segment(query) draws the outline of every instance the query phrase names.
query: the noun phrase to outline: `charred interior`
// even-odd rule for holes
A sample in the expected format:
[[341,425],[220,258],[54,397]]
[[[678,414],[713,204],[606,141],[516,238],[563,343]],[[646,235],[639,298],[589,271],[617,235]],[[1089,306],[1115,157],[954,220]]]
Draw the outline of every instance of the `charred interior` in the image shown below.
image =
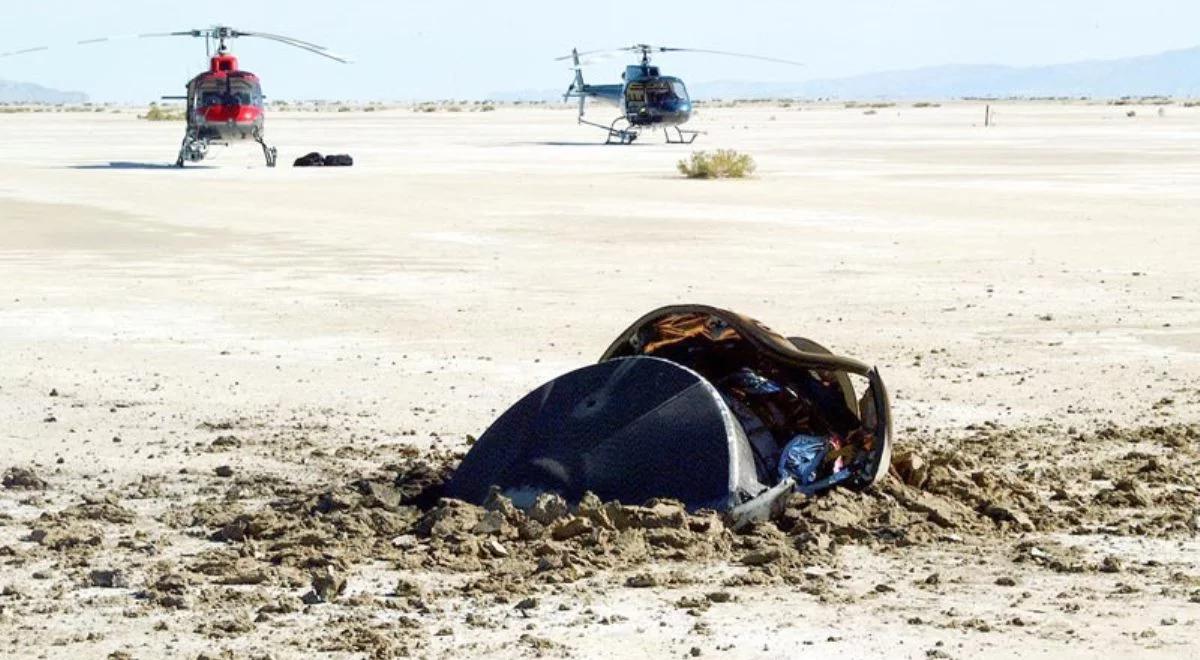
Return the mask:
[[[872,460],[877,438],[874,422],[873,405],[869,385],[861,401],[857,399],[850,378],[845,371],[803,366],[751,341],[719,316],[701,311],[671,312],[650,320],[628,334],[622,348],[611,349],[606,358],[642,355],[669,360],[696,372],[714,385],[738,420],[753,451],[759,481],[770,486],[791,475],[801,490],[817,490],[844,481]],[[829,355],[829,351],[811,340],[797,338],[786,340],[777,336],[778,341],[786,341],[799,352]]]

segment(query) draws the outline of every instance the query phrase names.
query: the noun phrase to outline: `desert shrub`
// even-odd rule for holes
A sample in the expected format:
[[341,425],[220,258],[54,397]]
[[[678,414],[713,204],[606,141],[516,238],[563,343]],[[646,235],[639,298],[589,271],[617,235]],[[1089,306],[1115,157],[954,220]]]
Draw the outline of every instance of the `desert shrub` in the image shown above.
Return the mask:
[[936,108],[941,107],[939,103],[925,102],[918,102],[913,104],[913,108]]
[[184,112],[177,109],[165,108],[152,102],[145,116],[140,114],[139,118],[151,121],[181,121],[185,119]]
[[680,160],[677,165],[679,171],[686,177],[692,179],[735,178],[743,178],[753,173],[756,168],[753,158],[747,154],[741,154],[733,150],[720,149],[713,152],[701,151],[693,153],[689,160]]
[[491,112],[496,110],[495,106],[490,104],[483,104],[479,109],[480,112]]

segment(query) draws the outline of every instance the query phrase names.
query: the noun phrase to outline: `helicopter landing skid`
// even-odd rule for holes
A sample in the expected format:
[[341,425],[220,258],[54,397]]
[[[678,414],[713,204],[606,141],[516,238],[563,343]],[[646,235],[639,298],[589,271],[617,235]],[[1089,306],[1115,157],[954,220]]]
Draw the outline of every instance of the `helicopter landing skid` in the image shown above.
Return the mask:
[[[703,134],[703,131],[683,130],[677,126],[673,126],[668,128],[663,128],[667,144],[690,144],[694,142],[699,135]],[[675,138],[672,137],[671,128],[675,130]]]
[[276,167],[277,157],[277,150],[275,147],[267,145],[264,139],[260,134],[256,134],[255,139],[260,145],[262,147],[267,167],[272,168]]
[[[639,131],[629,126],[628,121],[625,117],[619,117],[613,121],[611,125],[605,125],[589,121],[579,118],[578,123],[591,126],[607,131],[607,135],[605,144],[619,144],[626,145],[631,144],[639,137]],[[626,128],[616,128],[620,122],[625,122]]]
[[198,138],[189,130],[183,139],[176,166],[182,168],[184,165],[185,161],[194,162],[201,162],[206,156],[209,144],[207,140]]

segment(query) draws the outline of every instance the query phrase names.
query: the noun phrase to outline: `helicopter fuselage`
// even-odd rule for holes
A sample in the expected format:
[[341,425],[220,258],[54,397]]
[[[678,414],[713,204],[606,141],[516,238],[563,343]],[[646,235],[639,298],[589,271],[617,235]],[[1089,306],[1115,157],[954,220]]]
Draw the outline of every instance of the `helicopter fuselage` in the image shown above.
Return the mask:
[[626,68],[623,84],[601,85],[583,85],[579,92],[593,98],[613,104],[620,108],[630,125],[642,127],[665,127],[682,125],[690,119],[692,112],[692,105],[683,81],[676,77],[661,75],[657,66],[641,65],[631,65]]
[[265,116],[261,87],[257,75],[238,69],[236,57],[229,55],[219,55],[212,58],[210,70],[195,77],[187,85],[188,110],[187,114],[188,128],[200,139],[226,142],[258,138],[263,132]]
[[182,167],[185,161],[198,162],[205,158],[210,143],[227,143],[244,140],[253,140],[261,146],[268,166],[273,167],[276,161],[276,150],[264,142],[265,108],[259,79],[254,74],[239,69],[236,57],[221,51],[210,59],[210,70],[195,77],[187,83],[187,126],[176,164]]

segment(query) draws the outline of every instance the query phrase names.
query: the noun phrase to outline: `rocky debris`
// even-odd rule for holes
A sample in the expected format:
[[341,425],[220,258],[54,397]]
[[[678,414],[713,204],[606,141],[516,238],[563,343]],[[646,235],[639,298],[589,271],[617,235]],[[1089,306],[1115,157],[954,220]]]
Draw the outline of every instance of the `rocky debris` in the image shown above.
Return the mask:
[[890,470],[903,484],[919,489],[923,487],[928,477],[929,466],[925,459],[911,451],[899,452],[893,457]]
[[194,629],[196,633],[217,639],[237,637],[252,632],[255,626],[248,618],[239,616],[231,616],[203,622]]
[[318,650],[324,653],[352,653],[359,657],[366,657],[375,660],[406,657],[416,654],[424,644],[424,634],[421,630],[420,623],[408,617],[400,617],[392,621],[377,623],[362,621],[354,621],[344,623],[330,634],[323,635]]
[[397,597],[412,598],[421,598],[423,595],[423,590],[419,584],[414,581],[400,577],[393,591],[393,595]]
[[[918,442],[894,461],[894,474],[876,488],[858,493],[839,488],[819,497],[790,496],[774,524],[736,535],[712,512],[689,512],[677,502],[657,501],[631,506],[586,495],[574,510],[558,495],[542,494],[524,512],[496,492],[480,507],[444,498],[418,508],[416,500],[436,490],[456,456],[448,455],[414,458],[396,469],[396,477],[362,479],[342,488],[276,500],[268,507],[251,513],[222,509],[198,513],[193,523],[216,528],[212,538],[234,544],[254,542],[266,561],[306,570],[365,559],[393,559],[402,567],[476,571],[488,566],[519,566],[537,581],[573,580],[596,570],[615,567],[632,568],[650,560],[728,559],[753,569],[802,563],[801,555],[819,556],[847,543],[896,545],[936,543],[950,535],[986,535],[1069,530],[1081,517],[1078,511],[1056,511],[1049,505],[1065,485],[1059,473],[1046,473],[1041,485],[1015,472],[994,451],[973,449],[973,445],[1000,445],[1042,432],[984,426],[955,450],[922,451]],[[1118,482],[1113,491],[1138,496],[1140,485]],[[1173,463],[1163,458],[1156,470]]]
[[48,483],[37,475],[32,469],[21,467],[9,467],[4,473],[0,483],[4,488],[12,490],[44,490],[48,487]]
[[230,435],[221,435],[210,442],[208,449],[213,452],[225,451],[238,448],[242,446],[241,442],[236,436]]
[[103,544],[103,535],[96,526],[83,524],[53,525],[34,527],[27,539],[53,551],[62,551],[88,549],[93,549]]
[[543,493],[537,497],[533,505],[528,512],[529,518],[545,526],[551,525],[560,519],[568,515],[569,511],[567,503],[561,496],[551,493]]
[[163,572],[149,582],[147,588],[137,594],[138,597],[151,602],[163,608],[176,610],[189,609],[191,605],[191,599],[189,598],[190,582],[184,575],[167,570]]
[[336,573],[330,566],[326,566],[313,572],[311,583],[311,590],[302,597],[303,602],[310,605],[331,602],[344,592],[346,585],[346,578]]
[[130,484],[125,488],[126,496],[130,499],[149,499],[163,497],[164,493],[163,487],[165,482],[165,477],[158,475],[142,474],[137,481]]
[[105,495],[86,495],[81,504],[72,505],[57,512],[45,512],[31,524],[31,531],[27,539],[47,549],[60,552],[81,552],[87,554],[103,545],[105,528],[115,526],[126,525],[134,521],[136,517],[132,511],[121,506],[114,494]]
[[105,569],[103,570],[94,570],[89,573],[89,582],[91,586],[105,588],[128,588],[130,585],[128,578],[124,572],[118,569]]
[[565,657],[568,653],[569,648],[562,644],[547,638],[533,635],[528,633],[523,633],[518,640],[521,645],[526,647],[533,653],[534,657]]
[[625,586],[632,588],[673,587],[694,584],[697,579],[685,572],[677,570],[664,572],[642,572],[629,576],[625,581]]
[[354,487],[366,498],[366,505],[393,510],[398,509],[404,500],[404,493],[392,483],[378,481],[362,480],[355,483]]
[[76,520],[102,522],[118,525],[131,524],[136,518],[136,514],[131,510],[121,505],[118,496],[114,493],[105,493],[103,494],[86,494],[82,497],[83,503],[68,507],[59,513],[59,517]]
[[[238,475],[228,488],[203,479],[211,496],[164,513],[159,520],[220,545],[200,552],[164,575],[148,577],[139,597],[162,608],[211,608],[216,603],[251,613],[230,627],[207,626],[204,634],[239,635],[245,621],[264,621],[302,606],[334,602],[338,607],[318,609],[332,614],[380,607],[407,613],[438,611],[440,599],[459,597],[502,604],[514,613],[536,618],[547,593],[583,581],[587,586],[672,589],[700,583],[700,594],[670,599],[697,615],[733,596],[717,589],[783,583],[828,602],[854,597],[840,591],[836,571],[840,547],[857,544],[891,554],[909,546],[953,543],[970,549],[990,544],[1011,555],[1015,567],[1036,567],[1064,573],[1107,570],[1101,559],[1047,539],[1075,530],[1168,536],[1187,529],[1197,510],[1189,467],[1197,456],[1193,445],[1172,446],[1174,435],[1132,431],[1100,445],[1122,447],[1116,459],[1076,440],[1053,442],[1041,450],[1045,431],[984,426],[951,447],[917,437],[895,461],[893,475],[863,493],[838,488],[820,496],[788,495],[774,520],[734,531],[715,511],[689,511],[677,501],[655,500],[634,505],[586,496],[573,508],[557,495],[542,494],[522,508],[496,491],[480,506],[435,497],[457,458],[451,454],[407,455],[384,473],[358,475],[332,487],[309,487],[263,475]],[[422,649],[423,636],[402,624],[394,630],[352,617],[332,619],[346,640],[320,636],[330,650],[383,656]],[[103,542],[106,520],[132,521],[134,517],[114,496],[101,494],[37,522],[48,532],[92,531],[97,545]],[[364,565],[382,562],[408,575],[457,575],[440,583],[402,579],[394,586],[345,595],[346,580]],[[941,592],[958,579],[925,570],[916,588]],[[1012,447],[1036,444],[1038,461],[1014,459]],[[902,582],[885,582],[867,596],[885,598]],[[477,613],[467,626],[502,626],[492,617]],[[724,567],[716,581],[694,568],[714,564]],[[251,505],[235,492],[253,492],[267,504]],[[1026,580],[1018,568],[1002,575],[1015,585]],[[1179,484],[1144,477],[1181,474]],[[1091,467],[1103,467],[1104,479],[1092,480]],[[1130,502],[1144,502],[1130,517]],[[88,547],[85,534],[72,543]]]
[[1068,547],[1056,541],[1047,539],[1025,540],[1016,545],[1016,555],[1012,558],[1017,564],[1030,563],[1060,573],[1081,573],[1088,570],[1088,564],[1084,552],[1076,547]]
[[232,467],[228,465],[222,465],[214,468],[214,473],[217,477],[226,478],[232,477],[234,475],[234,471]]
[[526,597],[517,603],[513,608],[514,609],[527,615],[529,611],[534,610],[539,606],[540,602],[537,598],[531,597]]

